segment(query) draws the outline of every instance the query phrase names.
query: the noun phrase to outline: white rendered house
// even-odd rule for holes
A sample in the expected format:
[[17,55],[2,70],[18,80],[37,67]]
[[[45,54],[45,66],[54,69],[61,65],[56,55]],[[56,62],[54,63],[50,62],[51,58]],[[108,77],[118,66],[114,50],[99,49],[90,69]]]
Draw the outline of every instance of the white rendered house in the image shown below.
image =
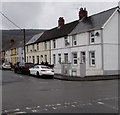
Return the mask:
[[51,40],[51,63],[56,65],[55,66],[55,73],[67,75],[76,76],[80,76],[101,75],[107,75],[120,74],[119,62],[118,53],[118,52],[120,48],[120,38],[118,30],[118,25],[120,22],[120,16],[119,7],[115,7],[115,8],[110,9],[88,17],[86,16],[86,11],[85,9],[85,14],[83,18],[79,12],[79,22],[70,33],[66,36],[59,37]]

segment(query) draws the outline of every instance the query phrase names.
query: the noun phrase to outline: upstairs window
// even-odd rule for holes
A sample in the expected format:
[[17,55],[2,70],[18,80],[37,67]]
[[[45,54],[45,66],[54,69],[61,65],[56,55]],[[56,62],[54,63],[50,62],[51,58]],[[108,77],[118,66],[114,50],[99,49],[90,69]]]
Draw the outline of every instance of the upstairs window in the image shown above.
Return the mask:
[[37,50],[39,50],[39,43],[37,43]]
[[90,33],[90,44],[94,44],[95,42],[95,38],[94,31],[93,31],[91,32]]
[[56,48],[56,40],[53,40],[53,48]]
[[47,42],[45,40],[44,45],[46,51],[47,48]]
[[66,47],[68,44],[68,38],[66,37],[64,37],[64,42]]
[[73,46],[75,46],[77,45],[77,42],[76,35],[74,35],[72,36],[72,40],[73,44],[72,42]]

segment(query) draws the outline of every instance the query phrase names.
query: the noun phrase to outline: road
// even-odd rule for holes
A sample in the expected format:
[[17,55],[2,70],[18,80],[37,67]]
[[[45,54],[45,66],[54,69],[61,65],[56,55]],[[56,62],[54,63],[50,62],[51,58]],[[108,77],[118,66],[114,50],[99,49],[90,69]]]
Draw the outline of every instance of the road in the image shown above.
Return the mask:
[[3,80],[2,87],[2,109],[3,113],[15,114],[22,113],[20,114],[27,113],[118,113],[118,98],[119,100],[118,93],[118,80],[114,80],[96,81],[65,81],[54,79],[46,79],[38,78],[31,76],[16,74],[15,75],[13,71],[3,71],[2,74],[2,82]]

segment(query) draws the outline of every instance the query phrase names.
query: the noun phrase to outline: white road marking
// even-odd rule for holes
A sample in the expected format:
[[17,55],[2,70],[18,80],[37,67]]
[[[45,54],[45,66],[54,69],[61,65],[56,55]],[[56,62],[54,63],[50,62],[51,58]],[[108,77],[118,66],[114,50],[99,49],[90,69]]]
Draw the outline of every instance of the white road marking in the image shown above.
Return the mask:
[[30,110],[33,112],[37,112],[37,110]]
[[21,114],[27,113],[25,112],[15,112],[14,115]]
[[99,104],[105,104],[102,102],[96,102]]
[[58,108],[52,107],[54,110]]
[[57,104],[55,105],[60,106],[62,104]]
[[74,105],[72,105],[72,107],[77,107]]

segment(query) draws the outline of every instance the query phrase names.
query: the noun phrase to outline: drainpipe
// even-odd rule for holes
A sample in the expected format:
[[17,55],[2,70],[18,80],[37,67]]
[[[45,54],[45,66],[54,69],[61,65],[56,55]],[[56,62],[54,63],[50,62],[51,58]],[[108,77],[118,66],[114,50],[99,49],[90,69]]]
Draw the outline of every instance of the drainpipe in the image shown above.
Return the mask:
[[103,28],[101,28],[101,54],[102,60],[102,64],[103,76],[104,74],[104,49],[103,36]]

